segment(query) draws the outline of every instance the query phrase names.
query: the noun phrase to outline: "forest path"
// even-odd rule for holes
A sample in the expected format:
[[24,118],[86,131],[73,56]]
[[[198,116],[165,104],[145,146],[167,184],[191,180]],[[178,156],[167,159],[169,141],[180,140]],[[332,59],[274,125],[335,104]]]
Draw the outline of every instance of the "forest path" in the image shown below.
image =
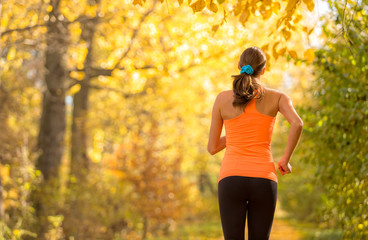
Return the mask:
[[283,210],[281,205],[279,201],[278,201],[276,205],[275,216],[271,232],[270,239],[271,240],[279,240],[284,239],[293,240],[297,240],[301,239],[301,235],[290,223],[285,217],[287,216],[287,213]]

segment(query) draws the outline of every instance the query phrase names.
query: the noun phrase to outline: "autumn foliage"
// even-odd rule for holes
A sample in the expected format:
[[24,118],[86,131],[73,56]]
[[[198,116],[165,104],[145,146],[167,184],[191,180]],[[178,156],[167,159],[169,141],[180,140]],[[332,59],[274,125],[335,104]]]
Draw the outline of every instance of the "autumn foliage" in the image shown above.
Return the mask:
[[[303,172],[280,184],[283,205],[299,219],[319,224],[317,204],[325,207],[323,218],[334,227],[355,226],[346,228],[349,234],[366,229],[365,201],[363,175],[366,164],[363,135],[365,128],[365,96],[357,93],[366,87],[344,79],[358,79],[364,75],[365,43],[356,29],[350,32],[345,30],[344,39],[333,44],[325,37],[321,37],[328,49],[316,51],[320,47],[310,44],[317,23],[309,20],[314,13],[316,0],[263,1],[247,0],[147,1],[143,0],[123,1],[90,0],[86,1],[32,0],[24,2],[10,0],[1,3],[0,50],[0,239],[177,239],[181,237],[208,238],[221,238],[221,229],[217,206],[216,180],[221,160],[221,155],[210,156],[206,150],[212,103],[218,93],[231,88],[231,75],[237,71],[237,60],[246,46],[256,45],[263,49],[267,57],[266,72],[261,81],[266,85],[289,93],[296,105],[311,104],[303,113],[317,127],[310,126],[304,149],[295,154],[296,174],[304,165]],[[285,147],[287,123],[279,118],[273,143],[273,151],[276,160]],[[319,169],[318,179],[329,186],[329,181],[333,181],[333,187],[327,189],[311,184],[310,177],[315,167]],[[365,29],[366,15],[363,5],[352,20],[360,29]],[[327,144],[338,138],[343,142],[344,152]],[[344,6],[338,5],[339,15],[333,25],[341,26]],[[342,162],[344,170],[335,171],[334,156]],[[319,162],[313,152],[319,152],[325,156],[323,163]],[[286,188],[286,183],[295,184],[295,195]],[[302,160],[309,152],[313,166]],[[334,208],[327,197],[335,198],[339,206]],[[316,68],[323,81],[318,79],[312,74]],[[353,113],[352,117],[345,118],[342,113]],[[329,220],[329,211],[338,214]],[[315,190],[318,194],[304,194],[310,190]],[[352,4],[350,0],[347,9],[353,11]],[[329,126],[330,131],[324,131],[321,126]],[[357,53],[353,58],[350,54],[354,48]],[[359,131],[351,134],[356,124]],[[359,100],[359,106],[354,105],[354,100]],[[329,36],[335,37],[332,29]],[[334,118],[341,122],[330,121]]]

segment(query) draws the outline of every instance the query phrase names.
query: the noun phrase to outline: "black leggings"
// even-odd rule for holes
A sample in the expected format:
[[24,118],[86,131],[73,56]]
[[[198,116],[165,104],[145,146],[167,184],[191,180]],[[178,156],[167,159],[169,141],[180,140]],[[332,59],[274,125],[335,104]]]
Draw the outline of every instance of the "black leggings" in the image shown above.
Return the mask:
[[220,180],[218,184],[218,193],[219,207],[223,231],[225,240],[244,240],[245,224],[247,211],[248,213],[248,240],[268,240],[270,235],[275,211],[277,196],[277,182],[264,178],[237,176],[229,176]]

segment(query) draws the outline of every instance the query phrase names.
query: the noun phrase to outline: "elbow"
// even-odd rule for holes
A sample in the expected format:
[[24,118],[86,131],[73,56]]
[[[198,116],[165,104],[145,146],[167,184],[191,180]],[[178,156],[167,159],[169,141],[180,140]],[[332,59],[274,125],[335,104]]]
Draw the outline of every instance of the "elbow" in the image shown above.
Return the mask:
[[214,155],[216,153],[213,148],[208,147],[207,150],[210,154],[210,155]]
[[299,120],[292,123],[292,125],[293,125],[300,129],[304,129],[303,128],[304,123],[303,123],[302,119],[299,119]]

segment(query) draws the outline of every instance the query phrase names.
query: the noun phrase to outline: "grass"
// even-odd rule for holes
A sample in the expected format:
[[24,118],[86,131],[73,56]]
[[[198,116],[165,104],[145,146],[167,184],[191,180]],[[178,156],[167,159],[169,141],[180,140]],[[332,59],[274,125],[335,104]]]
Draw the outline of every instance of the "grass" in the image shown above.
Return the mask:
[[297,230],[301,233],[301,239],[304,240],[342,240],[344,231],[341,229],[322,229],[315,225],[316,224],[301,222],[294,219],[290,218],[289,221],[292,225],[294,225]]

